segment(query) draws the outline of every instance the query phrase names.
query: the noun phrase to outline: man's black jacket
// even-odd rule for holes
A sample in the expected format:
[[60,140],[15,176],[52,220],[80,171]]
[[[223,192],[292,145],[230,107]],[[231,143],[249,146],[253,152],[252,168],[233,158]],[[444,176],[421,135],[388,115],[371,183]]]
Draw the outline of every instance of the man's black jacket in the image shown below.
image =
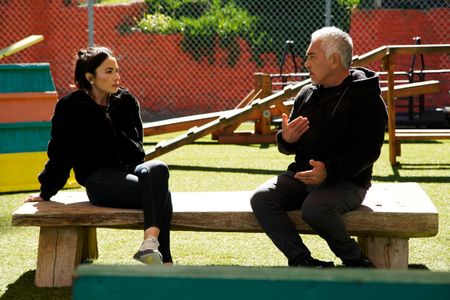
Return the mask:
[[281,130],[277,135],[277,139],[279,151],[285,154],[295,154],[295,162],[290,165],[288,169],[295,172],[312,169],[309,163],[310,158],[325,163],[327,174],[326,182],[330,183],[350,180],[359,186],[366,187],[370,186],[373,165],[379,156],[383,143],[387,118],[386,107],[381,97],[378,76],[372,71],[362,68],[352,68],[349,75],[339,86],[328,88],[310,85],[304,87],[296,97],[290,117],[290,121],[301,115],[308,118],[310,129],[295,143],[289,144],[283,140]]

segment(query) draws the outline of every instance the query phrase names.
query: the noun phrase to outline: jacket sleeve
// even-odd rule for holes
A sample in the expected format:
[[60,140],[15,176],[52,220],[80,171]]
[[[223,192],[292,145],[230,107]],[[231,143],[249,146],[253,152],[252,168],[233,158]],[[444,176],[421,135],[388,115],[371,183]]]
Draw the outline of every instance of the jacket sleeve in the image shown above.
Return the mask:
[[353,178],[364,170],[372,166],[380,155],[382,144],[383,146],[387,118],[387,114],[385,105],[381,97],[377,92],[371,90],[367,90],[358,94],[359,96],[353,99],[352,128],[351,133],[349,131],[351,144],[346,152],[334,158],[324,162],[327,170],[327,182],[334,182]]
[[[288,155],[297,153],[296,152],[297,148],[296,143],[289,143],[284,140],[282,136],[282,130],[279,130],[276,135],[276,139],[277,145],[279,152]],[[305,100],[306,90],[304,87],[297,95],[294,100],[294,104],[291,110],[291,112],[289,118],[289,122],[298,117],[299,115],[299,110],[302,102]]]
[[48,160],[45,165],[44,170],[39,174],[38,179],[41,185],[40,191],[40,195],[44,200],[48,200],[60,190],[64,187],[70,175],[70,171],[72,167],[68,134],[69,134],[66,129],[66,122],[63,103],[59,101],[56,106],[54,114],[52,118],[52,124],[51,135],[47,150]]
[[139,141],[142,145],[143,143],[143,124],[140,112],[140,105],[138,100],[133,96],[134,100],[136,104],[135,117],[135,121],[136,127],[138,134]]

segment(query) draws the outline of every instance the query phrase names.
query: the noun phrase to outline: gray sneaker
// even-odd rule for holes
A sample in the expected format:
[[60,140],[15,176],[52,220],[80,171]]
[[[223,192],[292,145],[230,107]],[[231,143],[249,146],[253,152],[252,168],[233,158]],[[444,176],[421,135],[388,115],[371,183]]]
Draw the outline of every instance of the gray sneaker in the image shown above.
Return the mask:
[[136,260],[148,265],[157,265],[162,264],[162,257],[161,253],[157,250],[149,249],[145,249],[147,250],[140,250],[132,257]]

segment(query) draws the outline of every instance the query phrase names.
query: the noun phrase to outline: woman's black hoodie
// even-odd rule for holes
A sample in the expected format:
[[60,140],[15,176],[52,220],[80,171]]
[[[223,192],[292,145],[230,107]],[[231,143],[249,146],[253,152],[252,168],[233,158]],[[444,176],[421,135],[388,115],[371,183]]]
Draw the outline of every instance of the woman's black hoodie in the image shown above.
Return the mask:
[[107,167],[116,167],[122,164],[137,164],[143,162],[145,154],[143,147],[143,131],[138,100],[125,89],[120,88],[118,92],[110,96],[108,106],[104,109],[96,103],[84,91],[76,91],[58,101],[52,119],[51,137],[48,146],[48,160],[44,169],[38,177],[41,184],[41,191],[40,196],[47,201],[64,186],[70,174],[70,170],[73,168],[77,182],[83,186],[90,174],[100,168]]

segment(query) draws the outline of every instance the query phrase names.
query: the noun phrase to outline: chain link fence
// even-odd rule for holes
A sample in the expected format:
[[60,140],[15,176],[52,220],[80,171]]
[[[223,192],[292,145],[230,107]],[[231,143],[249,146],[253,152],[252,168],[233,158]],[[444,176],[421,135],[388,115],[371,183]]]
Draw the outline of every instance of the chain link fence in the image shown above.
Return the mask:
[[[121,70],[122,84],[131,90],[141,102],[144,122],[180,116],[224,110],[233,108],[254,88],[254,72],[283,73],[304,72],[303,59],[312,32],[325,25],[333,25],[349,32],[354,41],[356,56],[384,45],[414,44],[419,36],[422,44],[438,44],[449,43],[450,21],[450,5],[448,0],[307,0],[148,0],[144,1],[42,0],[0,0],[0,49],[33,34],[43,34],[44,41],[15,54],[0,60],[1,64],[10,63],[49,62],[54,82],[59,96],[69,93],[72,89],[74,55],[78,49],[93,44],[110,47],[118,58]],[[437,79],[441,81],[443,93],[426,101],[429,107],[450,106],[449,93],[450,79],[448,73],[433,75],[427,75],[427,79]],[[424,60],[426,69],[449,69],[450,55],[428,55]],[[398,60],[396,68],[407,72],[411,67],[412,57],[405,57]],[[380,72],[379,63],[368,66]],[[420,60],[416,59],[415,69],[420,69]]]

